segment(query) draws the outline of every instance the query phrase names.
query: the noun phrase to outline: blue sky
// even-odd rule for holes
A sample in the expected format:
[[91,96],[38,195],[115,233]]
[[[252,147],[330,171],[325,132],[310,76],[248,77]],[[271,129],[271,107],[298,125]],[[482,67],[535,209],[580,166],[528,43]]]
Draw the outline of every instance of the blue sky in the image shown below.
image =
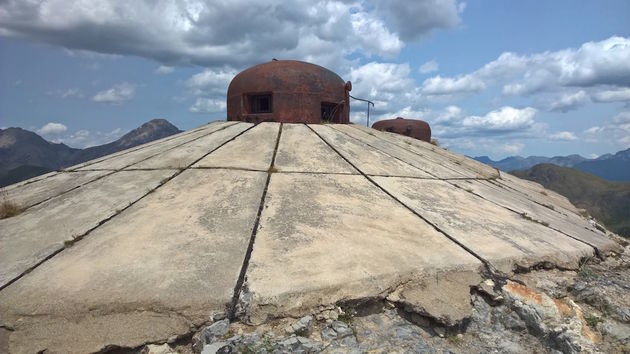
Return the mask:
[[[563,155],[578,153],[588,157],[630,148],[630,1],[510,1],[400,0],[292,2],[274,0],[244,1],[148,1],[98,0],[82,1],[46,0],[42,1],[0,0],[0,127],[18,126],[35,131],[49,140],[79,147],[105,143],[153,118],[166,118],[181,129],[189,129],[216,119],[225,119],[225,93],[231,78],[243,68],[275,58],[305,60],[327,67],[353,83],[353,95],[376,101],[372,121],[400,116],[427,120],[443,147],[473,156],[488,155],[496,159],[511,155]],[[365,125],[365,105],[353,104],[351,120]]]

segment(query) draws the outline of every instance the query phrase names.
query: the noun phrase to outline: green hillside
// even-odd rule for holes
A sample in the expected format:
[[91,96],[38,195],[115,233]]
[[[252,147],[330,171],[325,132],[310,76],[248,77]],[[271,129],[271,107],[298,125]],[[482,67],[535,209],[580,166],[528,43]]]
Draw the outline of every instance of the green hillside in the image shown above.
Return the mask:
[[576,206],[587,210],[589,214],[599,220],[610,230],[625,237],[630,237],[630,182],[610,182],[596,176],[570,168],[561,167],[550,164],[540,164],[526,170],[510,172],[515,176],[537,182],[548,188],[565,196]]

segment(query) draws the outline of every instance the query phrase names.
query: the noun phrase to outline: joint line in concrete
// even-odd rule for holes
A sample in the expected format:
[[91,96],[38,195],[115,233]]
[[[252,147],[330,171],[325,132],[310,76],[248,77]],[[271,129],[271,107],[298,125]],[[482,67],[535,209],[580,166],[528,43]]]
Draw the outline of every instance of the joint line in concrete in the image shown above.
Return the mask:
[[370,176],[366,174],[351,162],[339,151],[335,147],[309,126],[310,129],[323,141],[341,157],[358,171],[370,182],[399,204],[431,226],[437,231],[442,234],[457,245],[476,258],[493,274],[497,273],[496,269],[490,262],[486,260],[474,251],[437,226],[437,225],[431,222],[392,194],[373,180]]
[[256,238],[262,212],[263,212],[267,192],[274,166],[281,135],[282,131],[283,123],[280,123],[273,154],[269,169],[267,171],[267,176],[256,217],[245,256],[241,268],[237,282],[234,289],[232,301],[228,310],[228,317],[233,320],[236,316],[236,311],[238,302],[245,280],[254,244]]

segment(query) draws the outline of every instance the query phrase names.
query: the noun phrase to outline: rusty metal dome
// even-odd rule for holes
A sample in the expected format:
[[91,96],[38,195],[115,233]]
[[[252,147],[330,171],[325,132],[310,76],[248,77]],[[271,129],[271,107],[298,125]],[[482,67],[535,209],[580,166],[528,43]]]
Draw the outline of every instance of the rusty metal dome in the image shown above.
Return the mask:
[[352,87],[350,82],[344,82],[342,78],[333,72],[325,68],[314,64],[292,60],[274,60],[269,62],[257,65],[249,68],[236,75],[229,85],[227,95],[227,119],[231,121],[244,121],[256,123],[266,121],[302,123],[319,123],[323,120],[338,123],[349,123],[349,92]]
[[383,120],[376,122],[372,125],[372,128],[382,131],[386,131],[408,136],[428,142],[430,142],[431,136],[431,130],[429,124],[425,121],[414,119],[409,119],[398,117],[394,119]]

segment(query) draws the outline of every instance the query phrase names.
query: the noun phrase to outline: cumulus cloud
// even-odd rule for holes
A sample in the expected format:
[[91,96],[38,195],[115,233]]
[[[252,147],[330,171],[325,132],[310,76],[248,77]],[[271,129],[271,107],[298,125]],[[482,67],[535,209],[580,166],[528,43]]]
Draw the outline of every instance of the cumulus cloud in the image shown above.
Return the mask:
[[483,116],[469,116],[464,118],[461,122],[462,126],[466,128],[471,128],[476,130],[500,132],[509,132],[527,129],[533,126],[534,122],[533,118],[537,111],[534,108],[528,107],[521,109],[508,106],[492,111]]
[[350,63],[344,56],[354,53],[369,56],[375,55],[389,57],[397,55],[404,46],[404,41],[423,36],[438,28],[450,28],[460,23],[463,6],[456,1],[420,0],[414,2],[370,0],[365,1],[325,0],[313,2],[304,0],[288,3],[281,0],[263,0],[254,2],[243,0],[217,1],[183,0],[170,0],[155,2],[114,0],[76,1],[69,2],[62,0],[34,1],[6,0],[0,10],[0,35],[25,38],[64,47],[73,52],[82,52],[119,55],[131,55],[153,59],[166,66],[195,64],[206,67],[222,67],[226,65],[241,68],[258,62],[263,58],[299,58],[339,68]]
[[606,90],[597,92],[593,95],[592,99],[597,102],[607,102],[626,101],[630,101],[630,88],[623,88],[615,90]]
[[112,87],[110,89],[98,92],[97,94],[93,96],[92,100],[96,102],[106,103],[113,104],[119,104],[130,100],[134,97],[135,91],[135,85],[128,83],[122,83]]
[[563,94],[560,98],[555,101],[551,102],[549,106],[549,111],[557,111],[566,112],[577,109],[578,107],[582,106],[590,101],[589,95],[583,90],[580,90],[574,93],[569,93]]
[[213,113],[224,112],[226,109],[226,99],[201,98],[197,98],[194,104],[188,109],[192,112],[197,113]]
[[608,142],[615,141],[625,146],[628,146],[630,141],[630,111],[625,111],[617,114],[615,116],[599,125],[588,128],[584,132],[587,141],[592,142]]
[[426,74],[437,71],[439,70],[439,66],[437,62],[438,61],[432,60],[427,62],[426,62],[420,66],[418,71],[422,74]]
[[562,131],[560,132],[548,135],[549,140],[564,141],[573,141],[577,140],[577,139],[576,135],[572,132],[566,131]]
[[67,131],[67,127],[64,124],[60,123],[50,122],[48,123],[47,123],[37,130],[37,133],[41,135],[57,135],[63,133]]
[[571,48],[552,52],[547,52],[524,55],[508,52],[502,54],[496,59],[471,73],[452,77],[435,77],[427,79],[423,85],[426,94],[446,94],[468,92],[475,92],[494,85],[501,86],[504,95],[529,95],[543,92],[554,92],[572,88],[580,88],[593,91],[594,97],[608,98],[613,97],[626,97],[624,92],[597,94],[603,90],[610,91],[609,87],[630,88],[630,38],[614,36],[598,42],[586,42],[576,49]]
[[422,85],[421,92],[427,95],[446,95],[470,92],[477,92],[485,89],[486,85],[482,80],[470,75],[460,76],[451,78],[447,77],[441,77],[439,75],[425,80]]

